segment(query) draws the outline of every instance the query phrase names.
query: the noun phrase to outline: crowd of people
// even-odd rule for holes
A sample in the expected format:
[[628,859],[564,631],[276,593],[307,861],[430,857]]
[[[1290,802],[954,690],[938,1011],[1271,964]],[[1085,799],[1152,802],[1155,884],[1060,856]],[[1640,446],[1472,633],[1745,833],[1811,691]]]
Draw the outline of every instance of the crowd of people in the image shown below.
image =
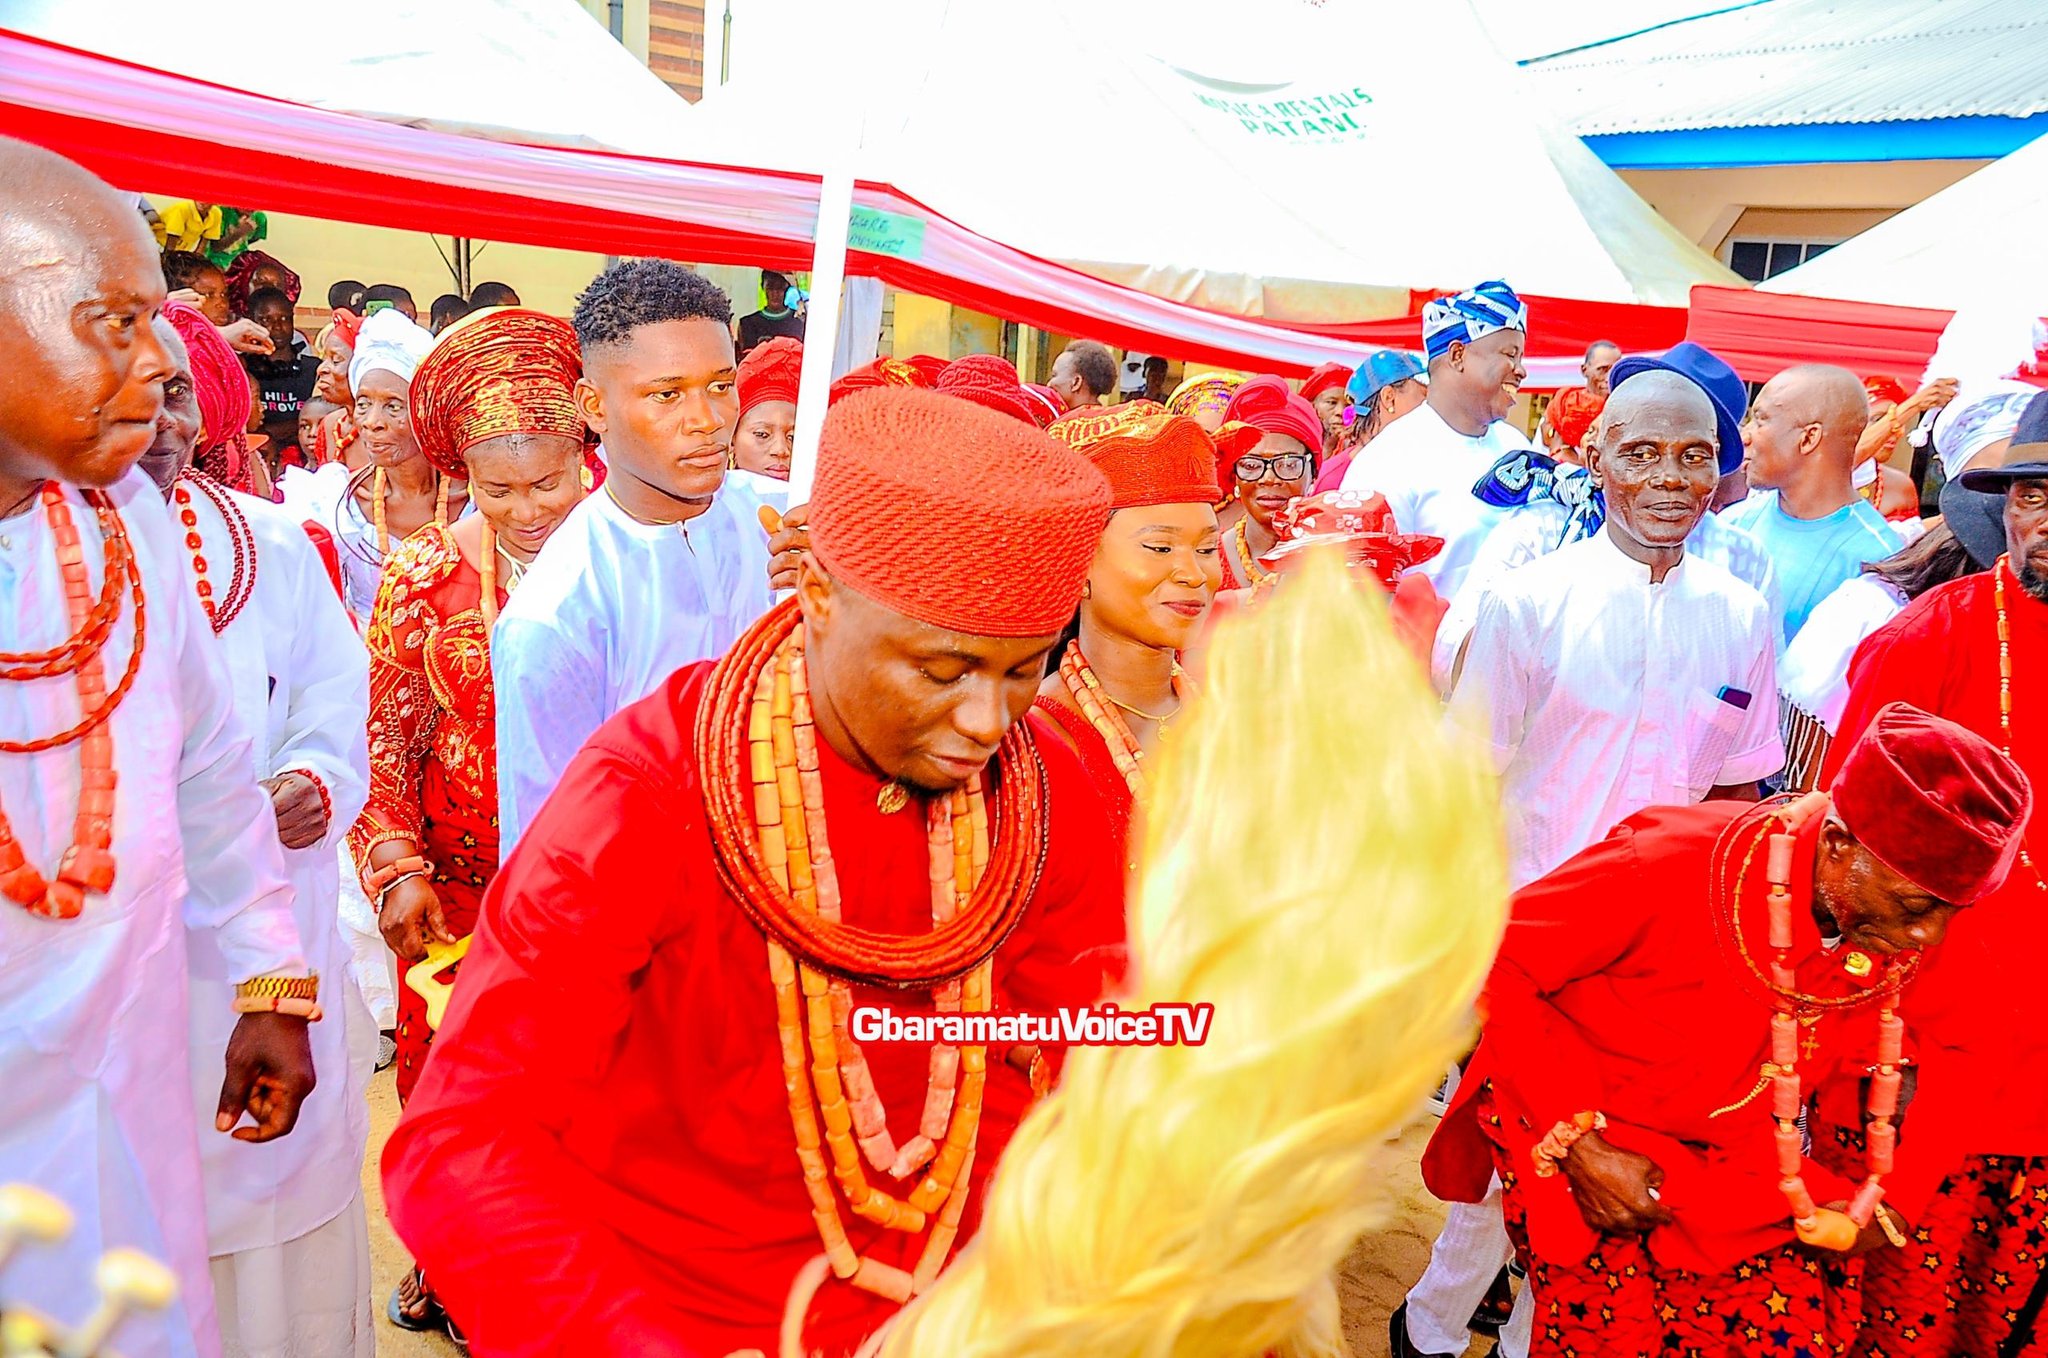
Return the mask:
[[[1001,1179],[1013,1135],[1035,1167],[1069,1054],[1061,1045],[859,1042],[850,1015],[1046,1014],[1127,1000],[1152,981],[1127,899],[1175,727],[1288,729],[1203,705],[1231,629],[1318,630],[1301,601],[1330,561],[1399,645],[1404,682],[1478,764],[1503,822],[1461,889],[1508,920],[1478,1002],[1477,1047],[1447,1071],[1423,1174],[1450,1208],[1428,1266],[1388,1324],[1392,1358],[1449,1358],[1488,1333],[1502,1356],[2048,1354],[2048,1039],[2032,1012],[2027,924],[2048,891],[2028,828],[2048,752],[2031,685],[2048,667],[2048,394],[1995,372],[1924,383],[1800,364],[1756,390],[1704,347],[1631,354],[1604,342],[1520,431],[1531,310],[1500,280],[1429,302],[1414,351],[1382,350],[1289,379],[1191,370],[1077,339],[1037,385],[997,355],[878,357],[832,382],[808,496],[789,495],[804,327],[781,274],[748,316],[702,274],[655,258],[610,264],[560,318],[491,283],[418,309],[403,287],[336,282],[317,335],[299,334],[300,277],[261,249],[263,216],[189,201],[155,215],[50,152],[0,141],[16,205],[0,218],[0,680],[0,1177],[52,1189],[78,1214],[68,1245],[15,1260],[0,1284],[60,1313],[84,1312],[99,1250],[137,1245],[177,1271],[179,1300],[122,1336],[132,1355],[371,1355],[380,1322],[496,1353],[909,1353],[942,1322],[1044,1293],[1045,1335],[1165,1332],[1200,1307],[1197,1278],[1105,1296],[1084,1269],[1005,1279],[952,1264],[982,1226],[1013,1259],[1039,1205]],[[385,1064],[405,1110],[380,1159],[390,1219],[418,1264],[373,1301],[363,1195],[368,1081]],[[1230,841],[1320,900],[1314,844]],[[1343,951],[1248,917],[1223,948]],[[1336,1353],[1305,1312],[1245,1353]],[[1147,1164],[1127,1162],[1124,1188],[1058,1214],[1142,1211]],[[1327,673],[1317,700],[1377,720],[1364,675]],[[1473,988],[1449,966],[1418,1011],[1464,1012]],[[1248,982],[1287,993],[1278,960]]]

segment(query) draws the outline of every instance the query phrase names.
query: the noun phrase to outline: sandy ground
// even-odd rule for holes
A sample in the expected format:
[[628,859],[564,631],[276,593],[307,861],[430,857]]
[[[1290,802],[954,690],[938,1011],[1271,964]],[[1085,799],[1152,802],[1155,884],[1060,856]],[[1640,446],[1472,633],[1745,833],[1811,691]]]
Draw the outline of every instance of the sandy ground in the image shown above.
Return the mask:
[[[1441,1223],[1444,1209],[1422,1187],[1416,1162],[1433,1123],[1426,1120],[1404,1134],[1389,1156],[1391,1213],[1385,1225],[1359,1242],[1341,1269],[1339,1283],[1345,1307],[1346,1328],[1357,1358],[1384,1358],[1388,1316],[1427,1262],[1429,1245]],[[375,1164],[398,1110],[391,1071],[376,1075],[370,1090],[371,1140],[364,1174],[378,1312],[411,1260],[386,1223]],[[405,1333],[379,1320],[379,1358],[450,1358],[456,1351],[443,1337]],[[1468,1352],[1475,1358],[1488,1352],[1489,1344],[1476,1341]]]

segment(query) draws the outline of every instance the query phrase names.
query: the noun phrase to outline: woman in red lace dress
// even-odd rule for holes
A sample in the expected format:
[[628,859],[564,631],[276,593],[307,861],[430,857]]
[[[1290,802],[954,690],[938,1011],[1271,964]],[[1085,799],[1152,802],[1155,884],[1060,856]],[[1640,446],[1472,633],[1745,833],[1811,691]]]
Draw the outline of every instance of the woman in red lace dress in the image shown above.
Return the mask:
[[1068,416],[1054,423],[1048,433],[1090,458],[1111,482],[1114,509],[1090,568],[1074,634],[1034,701],[1035,715],[1075,748],[1104,802],[1120,844],[1126,840],[1135,798],[1143,786],[1143,761],[1187,696],[1178,658],[1200,632],[1221,577],[1215,496],[1215,448],[1210,436],[1188,417],[1126,406]]
[[[430,943],[454,944],[473,931],[486,886],[498,866],[497,782],[489,628],[526,566],[582,496],[583,425],[572,396],[581,365],[574,331],[563,320],[520,309],[477,312],[445,333],[414,374],[410,390],[410,421],[424,453],[442,475],[467,479],[475,512],[450,526],[432,522],[395,549],[386,563],[367,630],[371,669],[370,796],[349,840],[381,930],[400,962],[397,1091],[405,1101],[417,1081],[431,1041],[426,1002],[405,980]],[[439,1328],[446,1320],[417,1271],[395,1293],[387,1314],[404,1329]]]

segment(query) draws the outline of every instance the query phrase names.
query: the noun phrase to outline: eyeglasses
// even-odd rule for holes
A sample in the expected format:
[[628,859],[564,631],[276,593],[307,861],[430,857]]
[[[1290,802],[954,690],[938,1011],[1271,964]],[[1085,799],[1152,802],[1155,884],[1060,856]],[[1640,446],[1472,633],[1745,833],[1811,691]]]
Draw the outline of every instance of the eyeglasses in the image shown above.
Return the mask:
[[1279,481],[1295,481],[1305,477],[1311,464],[1308,454],[1284,454],[1268,458],[1252,455],[1239,456],[1234,465],[1234,471],[1237,478],[1249,483],[1263,480],[1269,471]]

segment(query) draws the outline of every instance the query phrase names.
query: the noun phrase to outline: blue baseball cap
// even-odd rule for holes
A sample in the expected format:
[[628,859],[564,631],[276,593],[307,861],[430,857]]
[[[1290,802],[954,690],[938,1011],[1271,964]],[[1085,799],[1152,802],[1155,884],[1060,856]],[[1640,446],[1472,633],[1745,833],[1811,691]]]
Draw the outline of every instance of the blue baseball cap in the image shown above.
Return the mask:
[[1661,354],[1629,354],[1615,363],[1610,374],[1610,391],[1618,390],[1629,378],[1644,371],[1657,370],[1672,372],[1685,378],[1705,392],[1716,414],[1719,472],[1725,476],[1741,465],[1745,457],[1740,427],[1748,405],[1747,389],[1742,380],[1726,362],[1706,348],[1688,341],[1679,344]]
[[1353,372],[1346,384],[1347,397],[1353,405],[1362,407],[1373,401],[1381,390],[1399,381],[1419,379],[1427,383],[1427,370],[1420,358],[1409,352],[1392,349],[1382,349],[1371,354]]

